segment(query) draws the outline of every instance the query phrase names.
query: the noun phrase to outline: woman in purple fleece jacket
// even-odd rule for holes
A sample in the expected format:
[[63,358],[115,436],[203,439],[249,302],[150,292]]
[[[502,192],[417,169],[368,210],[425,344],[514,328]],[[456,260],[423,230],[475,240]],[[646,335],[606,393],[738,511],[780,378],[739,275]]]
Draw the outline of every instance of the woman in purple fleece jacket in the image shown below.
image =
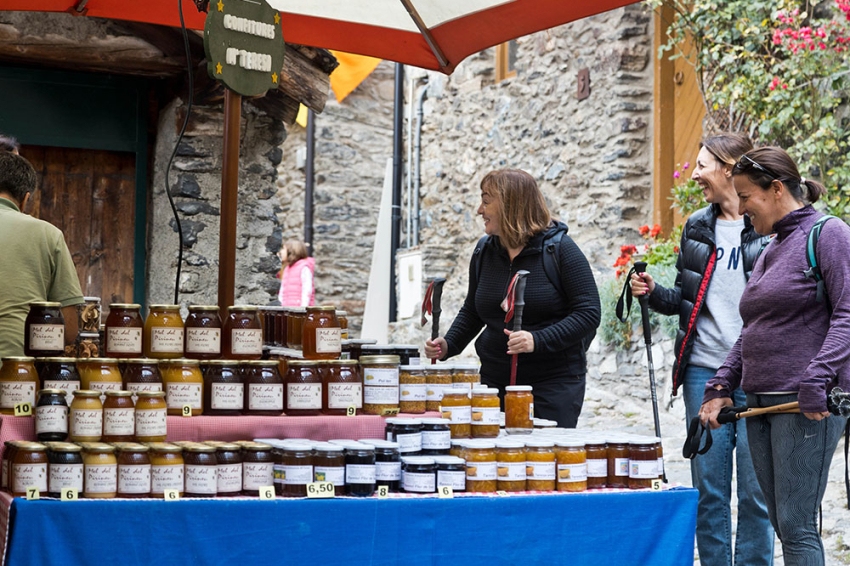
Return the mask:
[[746,419],[751,456],[772,523],[781,542],[786,566],[824,564],[824,551],[817,529],[817,511],[824,494],[831,460],[847,419],[833,416],[827,411],[827,393],[835,384],[847,389],[850,369],[850,227],[838,219],[825,223],[817,247],[817,258],[826,286],[828,301],[817,302],[815,279],[805,277],[807,236],[821,214],[810,205],[826,192],[821,184],[801,178],[794,161],[781,148],[767,147],[747,152],[733,168],[734,185],[740,201],[740,213],[748,215],[757,233],[777,235],[762,251],[738,305],[744,323],[741,335],[713,379],[707,383],[700,414],[703,424],[718,428],[717,416],[721,408],[732,404],[729,393],[740,385],[747,394],[748,407],[767,407],[799,400],[801,414],[773,414]]

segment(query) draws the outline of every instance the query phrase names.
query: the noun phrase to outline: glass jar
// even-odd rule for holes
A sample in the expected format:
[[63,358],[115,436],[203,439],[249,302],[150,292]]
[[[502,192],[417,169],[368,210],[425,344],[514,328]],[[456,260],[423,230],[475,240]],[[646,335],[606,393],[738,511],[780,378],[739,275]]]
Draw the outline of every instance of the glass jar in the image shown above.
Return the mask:
[[216,451],[215,447],[199,443],[191,443],[183,447],[183,456],[185,467],[185,497],[217,497],[218,477]]
[[242,490],[243,495],[252,496],[259,496],[259,490],[264,487],[272,486],[274,482],[273,474],[274,458],[271,446],[265,443],[253,442],[246,442],[242,444],[243,456],[243,467]]
[[439,364],[424,367],[426,382],[426,411],[439,411],[444,388],[451,387],[452,381],[451,367]]
[[241,449],[239,445],[232,443],[221,443],[216,448],[217,470],[217,490],[218,496],[237,496],[242,492],[243,460]]
[[466,464],[466,492],[474,492],[491,493],[497,490],[497,477],[496,445],[494,441],[479,439],[467,441],[464,452]]
[[402,491],[410,493],[435,493],[437,485],[436,478],[437,467],[434,459],[429,457],[417,456],[406,456],[402,458]]
[[364,383],[363,393],[364,397],[363,410],[364,414],[379,415],[396,414],[399,410],[399,364],[398,356],[392,355],[361,355],[360,360]]
[[456,388],[444,389],[440,407],[442,418],[449,419],[452,438],[469,438],[471,434],[471,400],[469,394],[469,389],[464,386],[461,386]]
[[378,340],[370,339],[350,339],[342,341],[342,349],[341,358],[350,359],[359,361],[362,351],[363,346],[376,344]]
[[318,372],[318,361],[298,360],[289,360],[285,382],[286,407],[285,411],[287,415],[298,416],[317,415],[321,413],[323,396],[322,377]]
[[399,404],[400,412],[419,414],[426,412],[427,387],[424,366],[414,365],[401,365],[399,368],[399,395],[400,399]]
[[151,497],[163,497],[166,490],[177,490],[182,498],[185,490],[184,473],[184,462],[181,448],[174,444],[162,442],[149,443],[151,468]]
[[29,403],[31,407],[35,406],[37,392],[40,388],[39,379],[34,363],[34,357],[4,357],[0,366],[0,414],[13,415],[15,406],[24,403]]
[[453,492],[464,492],[466,489],[466,468],[464,460],[462,458],[451,456],[433,456],[437,468],[436,477],[436,487],[438,489],[444,486],[451,488]]
[[115,498],[118,490],[117,469],[118,465],[114,446],[99,442],[87,442],[82,445],[84,468],[84,490],[83,494],[85,498]]
[[105,351],[102,347],[103,339],[100,332],[96,332],[90,333],[78,332],[72,353],[69,347],[66,351],[66,355],[73,355],[80,359],[95,358],[104,355]]
[[51,442],[48,446],[47,452],[49,468],[48,477],[48,496],[59,498],[63,489],[70,488],[76,489],[78,494],[82,494],[84,490],[84,467],[80,445],[64,442]]
[[557,467],[553,441],[531,437],[524,440],[526,447],[526,471],[527,475],[526,488],[531,491],[554,491],[556,487],[556,471]]
[[497,489],[508,492],[526,491],[527,476],[525,446],[523,441],[505,438],[496,440],[497,460]]
[[457,363],[453,365],[452,376],[452,384],[463,384],[471,390],[475,384],[480,384],[480,372],[477,364],[469,363]]
[[68,439],[72,442],[99,442],[102,436],[103,422],[103,408],[99,391],[82,389],[77,391],[69,410],[69,434]]
[[518,386],[506,386],[505,391],[505,429],[508,434],[529,434],[533,431],[534,400],[531,386],[520,385]]
[[336,310],[336,314],[340,329],[340,336],[341,340],[345,340],[349,339],[348,322],[348,315],[346,311],[342,310]]
[[26,496],[27,488],[36,487],[40,493],[48,493],[48,459],[45,445],[34,442],[19,442],[16,447],[10,466],[11,490],[13,496]]
[[138,442],[165,442],[167,435],[167,407],[165,399],[165,392],[159,391],[138,391],[135,407],[135,437]]
[[64,320],[61,310],[61,303],[41,301],[29,303],[29,311],[25,321],[24,346],[24,355],[34,357],[63,356],[65,347],[65,331]]
[[118,445],[117,468],[118,479],[117,486],[117,496],[123,498],[138,498],[151,497],[151,463],[149,451],[149,447],[138,443],[125,442]]
[[557,491],[581,492],[586,490],[588,486],[587,467],[587,454],[584,441],[576,440],[556,440],[557,478]]
[[499,436],[500,430],[500,402],[498,394],[498,388],[478,387],[472,390],[471,409],[471,436],[474,438],[494,438]]
[[[284,409],[284,381],[279,372],[279,363],[274,360],[256,360],[241,363],[242,376],[246,392],[245,396],[243,414],[258,416],[280,416]],[[315,404],[321,405],[321,393],[319,393],[319,399]]]
[[157,360],[141,358],[131,358],[119,363],[122,377],[122,390],[132,391],[134,403],[137,399],[136,393],[140,391],[162,391],[162,378]]
[[287,323],[286,346],[291,349],[302,349],[302,337],[303,327],[306,317],[306,309],[302,307],[290,307],[287,314]]
[[612,488],[628,488],[629,466],[629,439],[621,436],[611,436],[606,439],[608,448],[607,451],[607,487]]
[[169,415],[182,415],[183,406],[187,405],[191,407],[192,416],[198,416],[203,414],[203,398],[204,382],[198,360],[182,359],[177,359],[160,362],[160,369],[166,394],[166,402]]
[[135,438],[135,405],[132,398],[132,391],[106,391],[106,401],[103,404],[103,432],[102,441],[107,442],[132,442]]
[[400,365],[420,366],[421,364],[420,352],[417,345],[412,344],[391,344],[392,354],[394,355],[398,355],[400,359]]
[[184,324],[180,312],[180,305],[164,305],[159,304],[150,306],[149,313],[145,321],[143,342],[145,356],[158,359],[168,359],[179,358],[183,356],[184,340]]
[[76,366],[76,359],[68,357],[50,357],[37,360],[35,363],[40,380],[42,389],[59,389],[65,391],[67,404],[70,404],[73,400],[73,393],[80,388],[80,378]]
[[78,331],[84,333],[94,333],[99,332],[101,325],[101,315],[102,309],[100,297],[88,296],[83,297],[84,303],[77,306]]
[[207,360],[220,358],[221,354],[222,323],[219,312],[219,307],[210,305],[190,305],[188,309],[188,314],[184,325],[185,329],[184,354],[186,358]]
[[307,497],[307,484],[314,482],[313,453],[311,444],[300,442],[285,442],[282,447],[281,458],[282,464],[281,468],[282,480],[280,495],[288,497]]
[[5,441],[2,456],[2,474],[0,474],[0,488],[6,491],[11,491],[10,479],[11,467],[11,462],[14,458],[15,451],[17,450],[17,445],[25,441]]
[[263,353],[262,332],[262,326],[256,306],[229,306],[228,314],[223,322],[221,356],[226,359],[243,360],[260,359]]
[[448,455],[451,447],[451,437],[450,420],[441,418],[427,418],[421,420],[422,425],[421,442],[422,448],[421,455]]
[[314,481],[319,482],[331,482],[334,486],[335,496],[340,496],[345,494],[345,468],[344,447],[324,442],[313,444]]
[[629,440],[629,464],[628,487],[631,489],[646,489],[652,487],[653,480],[657,479],[659,475],[658,469],[657,440],[653,437],[643,437]]
[[604,438],[594,436],[586,440],[587,489],[599,488],[605,488],[607,483],[607,445]]
[[203,410],[205,415],[222,416],[233,416],[242,414],[245,401],[243,375],[238,362],[230,360],[209,360],[205,365],[203,372],[204,386],[203,390],[204,398]]
[[323,381],[323,401],[322,413],[329,415],[345,415],[350,407],[354,408],[355,412],[361,412],[363,405],[363,383],[358,361],[341,358],[340,360],[329,360],[319,365]]
[[38,400],[35,410],[35,431],[37,440],[41,442],[48,441],[65,441],[68,436],[68,414],[69,408],[66,400],[64,391],[57,389],[44,389],[38,392]]
[[124,304],[114,303],[109,305],[110,311],[105,324],[105,336],[106,346],[104,350],[107,357],[118,358],[137,358],[143,355],[143,338],[144,324],[141,314],[141,306],[137,304]]
[[407,456],[418,455],[422,448],[422,421],[418,419],[406,418],[396,418],[392,427],[392,436],[391,440],[399,444],[399,451],[402,456]]
[[316,359],[329,360],[339,358],[341,351],[340,330],[334,306],[307,306],[306,315],[302,329],[302,350],[304,359]]
[[117,358],[89,358],[77,360],[77,369],[80,376],[80,388],[83,389],[100,391],[102,395],[102,399],[105,399],[104,392],[122,390],[123,384],[122,377]]
[[374,447],[361,443],[352,443],[345,446],[345,461],[346,469],[345,473],[346,493],[351,496],[362,496],[367,497],[373,495],[376,487],[376,456]]

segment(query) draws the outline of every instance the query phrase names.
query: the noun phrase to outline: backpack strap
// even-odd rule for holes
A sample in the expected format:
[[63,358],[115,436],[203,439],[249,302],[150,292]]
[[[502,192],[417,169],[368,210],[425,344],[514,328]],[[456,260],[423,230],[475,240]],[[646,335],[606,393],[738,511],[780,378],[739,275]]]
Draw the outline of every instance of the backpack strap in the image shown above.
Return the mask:
[[542,248],[544,270],[549,280],[563,297],[565,294],[561,278],[559,252],[561,241],[565,231],[559,231],[550,238],[544,240]]
[[807,238],[806,255],[808,269],[803,272],[806,277],[814,279],[817,285],[816,298],[817,303],[824,302],[825,299],[829,306],[828,296],[823,279],[822,273],[817,260],[817,244],[824,224],[829,220],[837,217],[829,215],[825,215],[817,220],[810,231]]
[[481,271],[483,264],[483,250],[490,240],[490,235],[484,235],[478,241],[474,250],[472,260],[473,268],[472,272],[475,278],[475,285],[477,288],[478,281],[480,278]]

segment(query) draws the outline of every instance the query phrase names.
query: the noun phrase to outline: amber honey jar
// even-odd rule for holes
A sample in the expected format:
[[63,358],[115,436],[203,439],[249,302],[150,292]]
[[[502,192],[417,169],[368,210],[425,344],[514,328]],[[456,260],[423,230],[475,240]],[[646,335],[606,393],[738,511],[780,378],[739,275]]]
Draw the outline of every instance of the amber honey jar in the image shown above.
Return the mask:
[[166,490],[178,490],[180,496],[183,496],[185,490],[184,475],[184,462],[181,448],[177,445],[165,442],[156,442],[147,444],[150,449],[151,475],[151,497],[162,497]]
[[65,331],[64,320],[61,310],[61,304],[57,302],[34,302],[29,304],[29,312],[25,320],[24,351],[25,356],[39,357],[60,356],[64,353],[65,343]]
[[466,441],[464,452],[464,458],[466,462],[466,492],[495,492],[497,488],[497,473],[496,446],[495,441],[479,439]]
[[117,496],[124,498],[136,498],[149,497],[151,493],[151,462],[149,452],[149,447],[138,443],[124,442],[117,446],[118,455],[117,460],[118,465],[117,470],[118,475]]
[[341,352],[341,331],[334,306],[308,306],[302,329],[302,350],[304,359],[338,359]]
[[87,442],[82,444],[84,468],[84,498],[115,498],[118,490],[117,461],[114,446],[99,442]]
[[76,365],[76,359],[68,357],[50,357],[46,358],[42,358],[35,363],[40,380],[42,389],[60,389],[66,392],[66,399],[69,404],[73,399],[73,392],[81,388],[80,378]]
[[298,415],[303,416],[320,414],[322,409],[323,388],[322,377],[319,373],[319,362],[307,360],[289,360],[285,382],[285,396],[286,402],[285,409],[286,415]]
[[519,385],[517,386],[507,386],[505,389],[505,429],[508,434],[530,434],[534,428],[533,424],[534,412],[534,401],[531,386]]
[[188,314],[184,326],[184,354],[186,358],[207,360],[220,358],[221,354],[222,324],[218,306],[208,305],[190,305],[188,309]]
[[217,470],[217,491],[219,496],[238,496],[242,490],[243,466],[243,458],[241,448],[239,445],[232,443],[221,443],[216,446]]
[[49,469],[48,476],[48,496],[59,498],[63,489],[71,488],[76,490],[78,494],[82,494],[84,490],[84,466],[80,446],[72,443],[64,442],[46,442]]
[[557,491],[576,492],[584,491],[588,488],[587,465],[587,454],[584,441],[576,440],[556,440],[555,447],[557,466]]
[[185,497],[217,497],[218,479],[216,449],[211,446],[199,443],[189,443],[183,447],[183,455],[185,466]]
[[657,440],[653,437],[644,437],[629,440],[629,464],[628,487],[631,489],[643,489],[652,487],[653,480],[658,479],[659,475],[658,469]]
[[339,360],[330,360],[323,362],[319,366],[323,381],[323,394],[322,413],[330,415],[345,415],[350,407],[358,413],[363,409],[363,383],[359,365],[357,360],[341,359]]
[[12,496],[26,496],[27,489],[33,487],[38,489],[40,493],[47,493],[48,487],[48,458],[45,445],[34,442],[19,442],[10,462],[10,483]]
[[607,443],[607,487],[612,488],[628,488],[629,468],[629,439],[622,436],[611,436],[606,439]]
[[143,343],[145,356],[158,359],[166,359],[179,358],[183,356],[184,340],[184,324],[180,312],[180,305],[168,305],[159,304],[150,306],[149,313],[145,321]]
[[68,433],[68,413],[69,409],[64,391],[57,389],[44,389],[38,392],[38,400],[35,410],[35,431],[37,440],[41,442],[48,441],[63,441],[67,439]]
[[[280,416],[284,409],[284,381],[279,372],[279,363],[274,360],[253,360],[242,363],[241,369],[245,392],[243,413],[247,415],[262,416]],[[321,404],[321,391],[317,402],[312,405]]]
[[263,353],[262,326],[259,316],[258,308],[254,306],[229,306],[227,317],[223,320],[221,357],[225,359],[243,360],[260,359]]
[[135,437],[138,442],[165,442],[167,435],[167,407],[165,399],[165,392],[159,391],[138,391],[134,414],[135,422]]
[[164,360],[160,364],[160,369],[162,376],[164,389],[166,394],[166,402],[169,415],[182,415],[183,407],[188,405],[191,409],[192,416],[197,416],[203,414],[203,391],[204,380],[200,368],[198,360],[193,360],[185,359]]
[[524,439],[526,446],[526,472],[527,476],[526,485],[526,490],[543,491],[554,491],[556,486],[556,471],[557,467],[553,441],[532,437]]
[[345,340],[349,339],[348,322],[348,313],[343,310],[336,310],[336,314],[340,329],[340,334],[341,340]]
[[77,361],[77,369],[80,376],[80,389],[95,390],[102,392],[122,390],[123,383],[118,360],[117,358],[86,358]]
[[607,481],[607,445],[604,437],[593,436],[586,439],[587,486],[589,489],[606,487]]
[[474,438],[494,438],[499,436],[500,430],[500,400],[498,394],[498,389],[494,388],[480,387],[472,389],[471,410],[471,436]]
[[34,363],[34,357],[4,357],[0,366],[0,414],[13,415],[15,406],[26,403],[31,407],[35,406],[37,392],[40,388],[39,379]]
[[103,422],[103,407],[100,397],[100,392],[92,390],[78,390],[69,409],[69,434],[68,439],[73,442],[99,442],[102,436]]
[[442,418],[449,419],[452,438],[469,438],[471,434],[471,401],[468,387],[461,386],[456,388],[444,389],[440,407]]
[[243,461],[242,494],[250,496],[258,496],[261,488],[274,485],[274,456],[270,445],[258,442],[245,442],[241,444]]
[[497,489],[510,492],[525,491],[526,487],[526,458],[524,441],[511,439],[499,439],[495,441],[497,454]]
[[141,306],[137,304],[114,303],[109,305],[110,311],[105,324],[105,346],[104,350],[107,357],[120,358],[137,358],[143,355],[143,346],[144,323],[141,313]]
[[288,309],[287,316],[286,346],[291,349],[302,349],[302,339],[303,327],[306,317],[306,309],[302,307],[293,307]]
[[452,381],[452,371],[450,367],[439,364],[434,365],[424,366],[423,365],[426,379],[426,411],[439,411],[442,398],[443,390],[451,387]]
[[132,398],[132,391],[107,391],[105,400],[103,404],[103,431],[102,442],[129,442],[135,440],[135,405]]
[[423,366],[415,365],[401,365],[399,368],[399,404],[400,412],[407,413],[420,414],[426,412],[427,389],[425,372]]
[[162,391],[162,378],[157,360],[142,358],[125,359],[119,366],[121,370],[122,380],[122,390],[131,391],[134,395],[135,402],[135,394],[140,391]]
[[364,398],[363,410],[364,414],[383,415],[397,413],[399,409],[399,357],[394,355],[368,355],[362,354],[359,359],[364,382],[363,392]]
[[218,416],[233,416],[242,414],[245,401],[243,375],[238,362],[231,360],[208,360],[205,364],[203,372],[204,386],[203,392],[204,398],[204,414]]

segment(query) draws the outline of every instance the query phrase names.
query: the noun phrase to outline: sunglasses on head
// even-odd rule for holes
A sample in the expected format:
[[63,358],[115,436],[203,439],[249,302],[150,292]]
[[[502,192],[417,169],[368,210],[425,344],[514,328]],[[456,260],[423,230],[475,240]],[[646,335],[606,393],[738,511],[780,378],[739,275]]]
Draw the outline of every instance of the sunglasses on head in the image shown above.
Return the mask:
[[737,165],[740,170],[746,170],[752,168],[762,172],[767,175],[775,179],[779,179],[780,177],[748,156],[744,154],[738,161]]

